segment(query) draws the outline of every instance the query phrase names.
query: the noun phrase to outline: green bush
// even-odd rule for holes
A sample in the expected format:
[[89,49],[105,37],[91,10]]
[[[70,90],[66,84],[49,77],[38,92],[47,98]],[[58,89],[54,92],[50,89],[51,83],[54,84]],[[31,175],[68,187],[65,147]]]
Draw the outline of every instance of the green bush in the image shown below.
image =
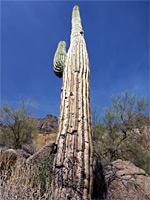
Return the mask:
[[118,94],[111,99],[112,103],[111,108],[105,108],[102,117],[98,120],[94,113],[94,118],[98,123],[93,125],[93,135],[94,155],[99,158],[103,161],[113,161],[117,159],[128,160],[132,161],[138,166],[142,168],[148,173],[150,173],[149,164],[150,159],[149,142],[150,138],[149,134],[145,134],[144,129],[150,125],[149,117],[146,116],[142,113],[148,108],[148,104],[146,102],[145,98],[140,98],[135,95],[130,94],[128,90],[124,93]]
[[35,121],[32,117],[31,119],[31,110],[32,106],[31,102],[26,102],[26,104],[22,98],[21,101],[21,102],[18,108],[16,109],[15,109],[7,103],[4,103],[0,108],[0,123],[1,123],[6,126],[5,127],[0,129],[0,145],[12,147],[18,149],[16,148],[21,148],[24,143],[28,143],[31,142],[33,136],[36,131],[36,126]]

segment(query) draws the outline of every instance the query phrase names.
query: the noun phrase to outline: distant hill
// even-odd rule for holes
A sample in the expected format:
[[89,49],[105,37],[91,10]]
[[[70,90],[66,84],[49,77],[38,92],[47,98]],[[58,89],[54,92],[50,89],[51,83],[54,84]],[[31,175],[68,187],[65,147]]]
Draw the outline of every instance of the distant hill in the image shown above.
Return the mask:
[[39,128],[39,132],[44,133],[49,133],[54,132],[52,133],[57,132],[58,126],[58,119],[57,117],[50,114],[48,114],[43,118],[37,118],[37,119],[35,118],[37,125],[38,130]]

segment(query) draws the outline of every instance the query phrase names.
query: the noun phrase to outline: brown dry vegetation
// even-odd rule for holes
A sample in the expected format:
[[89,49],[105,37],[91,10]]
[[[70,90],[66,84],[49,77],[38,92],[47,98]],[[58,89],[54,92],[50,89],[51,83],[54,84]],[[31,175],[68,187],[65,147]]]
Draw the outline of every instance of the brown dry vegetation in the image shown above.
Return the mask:
[[49,159],[46,159],[40,162],[38,165],[34,166],[32,164],[28,164],[24,162],[17,161],[16,165],[14,167],[10,168],[9,167],[9,172],[5,170],[6,171],[1,171],[2,187],[2,199],[5,200],[17,200],[15,199],[25,200],[46,199],[44,200],[48,199],[50,191],[52,167],[53,157],[52,155]]

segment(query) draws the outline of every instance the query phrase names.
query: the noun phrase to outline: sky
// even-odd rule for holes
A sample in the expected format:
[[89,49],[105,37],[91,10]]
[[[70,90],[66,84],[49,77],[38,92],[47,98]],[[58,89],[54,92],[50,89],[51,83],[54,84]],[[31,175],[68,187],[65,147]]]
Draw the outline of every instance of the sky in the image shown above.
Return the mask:
[[149,99],[149,7],[149,1],[36,1],[32,0],[24,1],[6,1],[2,0],[0,5],[1,13],[0,19],[1,21],[1,50],[0,54],[1,58],[1,103],[7,101],[16,108],[21,97],[33,100],[36,104],[36,108],[34,111],[34,116],[43,118],[47,113],[59,117],[60,94],[61,90],[62,80],[56,76],[53,71],[53,58],[59,41],[62,40],[66,41],[68,50],[70,43],[72,7],[77,4],[79,7],[90,64],[91,76],[90,84],[91,88],[91,107],[98,106],[102,112],[104,107],[108,107],[111,105],[110,98],[119,92],[124,92],[128,89],[132,93],[142,97],[146,96],[147,100]]

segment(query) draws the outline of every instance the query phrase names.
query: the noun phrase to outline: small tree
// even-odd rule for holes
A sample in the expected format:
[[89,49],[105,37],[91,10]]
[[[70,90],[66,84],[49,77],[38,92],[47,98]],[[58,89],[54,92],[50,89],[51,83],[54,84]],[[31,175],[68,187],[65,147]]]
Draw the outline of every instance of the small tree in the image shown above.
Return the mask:
[[94,139],[95,155],[102,159],[112,161],[117,159],[130,160],[134,161],[138,165],[148,171],[148,165],[149,161],[148,159],[150,155],[148,148],[148,142],[149,138],[143,134],[143,127],[150,125],[149,118],[142,113],[148,108],[148,104],[146,102],[145,98],[140,98],[135,95],[130,94],[128,90],[124,93],[120,93],[114,96],[113,96],[111,100],[112,104],[111,108],[105,108],[100,123],[93,127],[93,131],[95,136]]
[[21,148],[22,144],[31,142],[32,137],[35,132],[36,128],[34,119],[32,118],[31,117],[31,107],[33,106],[32,102],[28,100],[26,103],[24,102],[23,98],[21,98],[21,102],[18,108],[16,109],[7,103],[4,103],[0,108],[0,122],[2,125],[2,127],[0,131],[0,144],[2,145],[11,146],[15,148]]

